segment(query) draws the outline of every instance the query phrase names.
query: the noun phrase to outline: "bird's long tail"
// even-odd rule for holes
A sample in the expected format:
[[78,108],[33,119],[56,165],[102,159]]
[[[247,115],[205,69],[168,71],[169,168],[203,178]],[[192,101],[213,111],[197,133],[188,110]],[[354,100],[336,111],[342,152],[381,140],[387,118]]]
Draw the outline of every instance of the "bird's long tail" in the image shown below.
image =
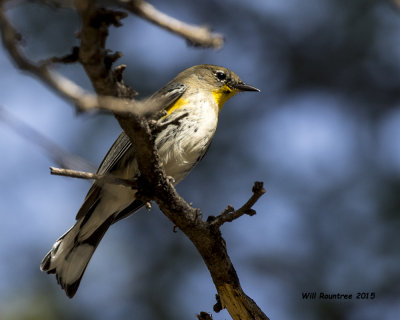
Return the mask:
[[78,220],[75,225],[56,241],[52,248],[43,259],[40,268],[50,274],[55,274],[58,282],[65,291],[68,297],[72,298],[75,294],[78,288],[83,275],[90,260],[97,246],[107,230],[113,222],[115,216],[110,216],[91,234],[86,239],[80,240],[81,225],[85,224],[83,219]]

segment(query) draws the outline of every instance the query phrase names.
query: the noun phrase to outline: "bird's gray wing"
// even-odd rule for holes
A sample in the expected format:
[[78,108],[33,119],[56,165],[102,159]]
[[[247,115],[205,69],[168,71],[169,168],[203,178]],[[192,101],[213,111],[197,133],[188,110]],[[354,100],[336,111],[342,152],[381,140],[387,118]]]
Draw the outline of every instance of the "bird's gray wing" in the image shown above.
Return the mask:
[[[123,131],[110,148],[99,167],[97,173],[103,175],[111,173],[118,168],[121,161],[128,152],[134,154],[133,146],[128,136]],[[171,105],[181,97],[186,90],[187,86],[177,83],[168,83],[166,86],[159,90],[146,100],[145,105],[149,105],[152,113],[156,113],[163,110],[167,110]],[[81,218],[95,208],[100,198],[102,188],[98,183],[94,182],[89,190],[84,202],[76,215],[77,220]],[[125,217],[143,205],[141,201],[136,200],[124,210],[116,217],[116,221]]]
[[[132,146],[129,137],[123,132],[122,132],[107,153],[100,165],[97,173],[103,175],[112,172],[116,167],[116,166],[122,158]],[[182,84],[167,84],[167,85],[148,98],[145,103],[145,105],[153,106],[157,105],[159,107],[153,107],[153,111],[157,112],[168,109],[172,104],[182,96],[186,89],[186,86]]]
[[147,118],[153,118],[153,116],[159,114],[160,111],[166,110],[183,95],[187,88],[187,86],[181,83],[171,82],[167,84],[167,85],[156,92],[145,101],[144,107],[150,111],[143,115]]

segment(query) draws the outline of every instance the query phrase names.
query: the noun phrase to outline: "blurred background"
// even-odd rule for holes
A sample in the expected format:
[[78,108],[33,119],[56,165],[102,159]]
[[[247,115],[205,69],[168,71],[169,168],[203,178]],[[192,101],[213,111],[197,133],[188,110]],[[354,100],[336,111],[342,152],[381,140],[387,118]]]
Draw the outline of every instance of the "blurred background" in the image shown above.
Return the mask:
[[[223,109],[218,130],[207,156],[178,188],[181,195],[206,215],[219,213],[229,204],[238,207],[248,199],[254,180],[264,181],[267,193],[256,205],[257,214],[222,226],[228,249],[244,289],[271,319],[398,319],[400,308],[400,12],[392,1],[364,0],[237,0],[169,1],[153,0],[152,4],[169,14],[190,23],[207,24],[227,38],[221,51],[189,48],[183,40],[134,16],[124,19],[122,28],[111,28],[107,47],[125,54],[118,62],[127,64],[125,81],[145,97],[161,87],[183,69],[201,63],[222,65],[235,71],[244,81],[261,89],[261,93],[243,93],[230,100]],[[121,130],[115,119],[108,115],[77,115],[70,104],[61,99],[40,82],[16,69],[4,49],[0,47],[0,166],[0,319],[142,319],[193,319],[201,311],[211,312],[216,292],[207,270],[195,249],[181,232],[172,233],[173,225],[154,207],[149,213],[143,210],[111,228],[93,257],[76,296],[70,301],[59,288],[54,277],[39,271],[39,263],[56,239],[70,227],[90,185],[88,181],[50,176],[48,167],[56,164],[45,151],[21,135],[22,129],[13,130],[10,115],[18,118],[69,152],[85,159],[97,166]],[[23,36],[26,53],[35,60],[68,53],[77,42],[75,34],[79,29],[79,19],[71,9],[54,9],[36,4],[25,4],[11,9],[7,13]],[[79,65],[61,65],[58,70],[88,89],[93,90]],[[306,300],[301,297],[305,292],[352,294],[352,300]],[[375,299],[356,299],[357,293],[375,293]],[[214,319],[230,319],[229,314],[222,310]]]

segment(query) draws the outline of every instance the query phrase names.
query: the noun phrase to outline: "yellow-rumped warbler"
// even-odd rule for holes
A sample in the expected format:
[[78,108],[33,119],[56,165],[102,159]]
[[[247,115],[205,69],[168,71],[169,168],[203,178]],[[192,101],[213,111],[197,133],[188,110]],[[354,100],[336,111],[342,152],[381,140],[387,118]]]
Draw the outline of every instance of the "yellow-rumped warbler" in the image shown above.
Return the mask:
[[[152,95],[149,99],[163,99],[167,114],[157,121],[160,125],[166,124],[156,137],[155,142],[166,175],[172,177],[176,184],[184,178],[189,172],[202,158],[206,152],[216,130],[219,114],[225,102],[237,93],[243,91],[260,91],[256,88],[245,84],[234,72],[222,67],[211,65],[198,65],[185,70],[179,74],[163,88]],[[57,281],[65,291],[68,297],[73,297],[77,290],[84,272],[96,248],[110,225],[121,219],[126,217],[141,207],[144,203],[134,198],[137,191],[121,185],[107,184],[100,185],[94,182],[89,191],[82,206],[77,214],[75,225],[56,241],[49,253],[45,256],[41,264],[41,270],[56,274]],[[107,153],[98,170],[99,175],[110,174],[123,178],[134,178],[138,176],[139,172],[134,149],[128,137],[122,132]],[[179,121],[172,121],[179,118]]]

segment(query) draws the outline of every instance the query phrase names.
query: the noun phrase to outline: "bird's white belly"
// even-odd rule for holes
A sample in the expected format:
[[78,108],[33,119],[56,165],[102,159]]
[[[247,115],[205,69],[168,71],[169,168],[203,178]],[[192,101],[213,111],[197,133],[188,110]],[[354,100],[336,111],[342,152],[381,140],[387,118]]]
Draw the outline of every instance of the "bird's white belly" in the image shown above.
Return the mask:
[[156,140],[156,144],[166,175],[173,177],[176,184],[183,179],[205,153],[216,130],[218,118],[213,108],[204,103],[201,107],[194,108],[184,107],[180,110],[175,111],[175,117],[190,111],[190,115],[180,121],[179,130],[177,125],[171,124],[171,127],[163,131]]

